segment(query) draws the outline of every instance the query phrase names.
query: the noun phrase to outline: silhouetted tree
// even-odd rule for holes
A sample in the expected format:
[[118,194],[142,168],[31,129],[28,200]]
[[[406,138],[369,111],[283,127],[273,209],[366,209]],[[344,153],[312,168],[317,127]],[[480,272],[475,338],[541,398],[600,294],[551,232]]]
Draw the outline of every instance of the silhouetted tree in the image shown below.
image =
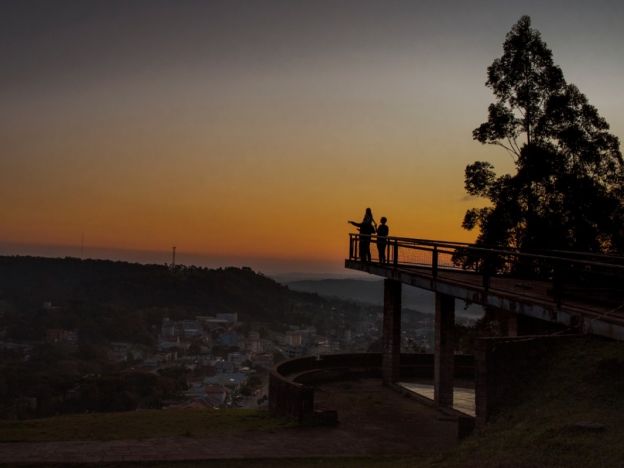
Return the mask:
[[621,250],[623,244],[623,164],[618,138],[608,132],[609,125],[576,86],[566,83],[560,68],[553,63],[552,54],[538,31],[532,28],[529,16],[523,16],[506,36],[503,55],[488,68],[486,85],[493,90],[496,102],[490,105],[487,121],[473,131],[473,137],[482,143],[502,146],[514,159],[516,174],[497,176],[491,163],[479,161],[467,166],[465,173],[465,189],[470,195],[489,198],[491,207],[470,209],[466,212],[462,226],[468,230],[478,227],[480,232],[476,243],[491,246],[509,246],[524,250],[554,249],[602,252]]

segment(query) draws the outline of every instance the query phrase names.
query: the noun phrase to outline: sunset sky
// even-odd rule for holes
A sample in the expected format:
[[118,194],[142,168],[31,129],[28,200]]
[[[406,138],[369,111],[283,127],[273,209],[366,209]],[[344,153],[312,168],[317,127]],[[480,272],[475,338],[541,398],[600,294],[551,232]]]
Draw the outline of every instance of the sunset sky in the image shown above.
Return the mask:
[[522,14],[529,14],[569,81],[576,84],[608,121],[614,134],[624,138],[624,3],[615,1],[286,1],[116,1],[4,0],[0,6],[0,254],[28,253],[78,256],[84,235],[84,255],[163,263],[169,260],[171,246],[176,244],[181,262],[208,265],[245,264],[270,273],[290,271],[340,271],[347,248],[348,219],[359,220],[369,205],[377,218],[386,215],[392,235],[464,241],[476,237],[460,227],[465,210],[481,202],[465,197],[462,178],[465,165],[475,160],[490,160],[500,172],[511,170],[511,159],[501,150],[472,141],[471,131],[485,120],[492,93],[484,86],[487,66],[501,54],[505,35]]

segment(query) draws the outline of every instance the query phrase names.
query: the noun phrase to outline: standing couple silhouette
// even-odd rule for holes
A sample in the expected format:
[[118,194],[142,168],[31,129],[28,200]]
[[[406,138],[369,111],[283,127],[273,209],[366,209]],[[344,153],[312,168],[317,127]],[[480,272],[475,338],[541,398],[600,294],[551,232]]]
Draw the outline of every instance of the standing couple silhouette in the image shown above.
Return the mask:
[[371,236],[376,233],[378,239],[376,240],[380,263],[386,263],[386,257],[387,237],[389,233],[389,229],[386,224],[387,220],[386,217],[381,217],[379,225],[375,222],[371,208],[367,208],[361,224],[354,221],[347,221],[359,229],[360,237],[359,241],[360,251],[360,260],[364,262],[371,262],[371,257],[370,248]]

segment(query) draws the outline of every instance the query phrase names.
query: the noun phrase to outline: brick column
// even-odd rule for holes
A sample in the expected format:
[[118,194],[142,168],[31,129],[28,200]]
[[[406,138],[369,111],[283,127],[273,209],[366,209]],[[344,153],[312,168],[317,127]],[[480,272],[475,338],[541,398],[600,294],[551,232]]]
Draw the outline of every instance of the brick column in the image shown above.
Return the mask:
[[496,374],[496,370],[492,369],[492,358],[491,353],[492,345],[492,341],[485,338],[477,338],[475,345],[474,353],[475,359],[475,407],[476,423],[477,427],[483,427],[486,423],[490,414],[490,409],[492,397],[492,387],[490,382]]
[[519,336],[518,329],[520,321],[519,317],[517,313],[501,309],[496,311],[497,317],[500,322],[500,328],[503,336],[511,337],[515,337]]
[[507,336],[514,337],[519,336],[518,329],[518,324],[519,320],[518,318],[518,314],[513,312],[507,312],[507,325],[506,329],[507,333]]
[[384,384],[389,384],[395,382],[399,379],[400,360],[401,302],[401,293],[402,289],[399,281],[384,279],[384,302],[383,325],[383,333],[382,340],[383,346],[382,375]]
[[455,322],[454,297],[436,292],[435,301],[435,340],[434,363],[434,400],[438,406],[451,407],[453,403],[454,351],[454,328]]

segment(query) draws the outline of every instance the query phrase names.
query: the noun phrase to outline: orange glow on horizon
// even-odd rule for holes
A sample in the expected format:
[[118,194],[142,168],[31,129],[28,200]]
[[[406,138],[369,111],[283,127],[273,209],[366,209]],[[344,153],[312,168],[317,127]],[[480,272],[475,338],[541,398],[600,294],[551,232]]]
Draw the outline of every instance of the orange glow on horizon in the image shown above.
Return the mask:
[[[0,88],[4,111],[0,117],[0,226],[1,243],[78,246],[82,235],[86,246],[167,253],[172,245],[189,254],[341,263],[347,252],[348,220],[360,220],[366,207],[371,207],[376,218],[387,216],[391,235],[472,242],[477,234],[460,228],[466,209],[483,205],[484,201],[465,198],[464,167],[476,160],[492,161],[499,173],[511,172],[513,164],[503,150],[472,141],[472,130],[485,120],[492,94],[484,85],[487,68],[500,53],[505,34],[525,8],[511,3],[488,12],[453,5],[407,2],[392,8],[357,1],[357,8],[334,8],[312,2],[285,7],[279,2],[250,3],[232,8],[228,2],[196,2],[164,9],[128,4],[128,15],[120,15],[115,1],[85,11],[79,22],[74,21],[74,9],[55,5],[43,16],[39,7],[14,2],[18,7],[6,19],[5,40],[0,42],[6,61]],[[603,114],[616,134],[624,132],[624,116],[617,98],[622,74],[617,48],[608,48],[571,33],[568,23],[585,17],[571,8],[564,12],[545,3],[536,7],[535,20],[565,73]],[[613,19],[610,12],[589,29],[611,44],[621,43],[622,27],[602,28],[602,22]],[[578,5],[587,15],[603,14],[591,5]]]

